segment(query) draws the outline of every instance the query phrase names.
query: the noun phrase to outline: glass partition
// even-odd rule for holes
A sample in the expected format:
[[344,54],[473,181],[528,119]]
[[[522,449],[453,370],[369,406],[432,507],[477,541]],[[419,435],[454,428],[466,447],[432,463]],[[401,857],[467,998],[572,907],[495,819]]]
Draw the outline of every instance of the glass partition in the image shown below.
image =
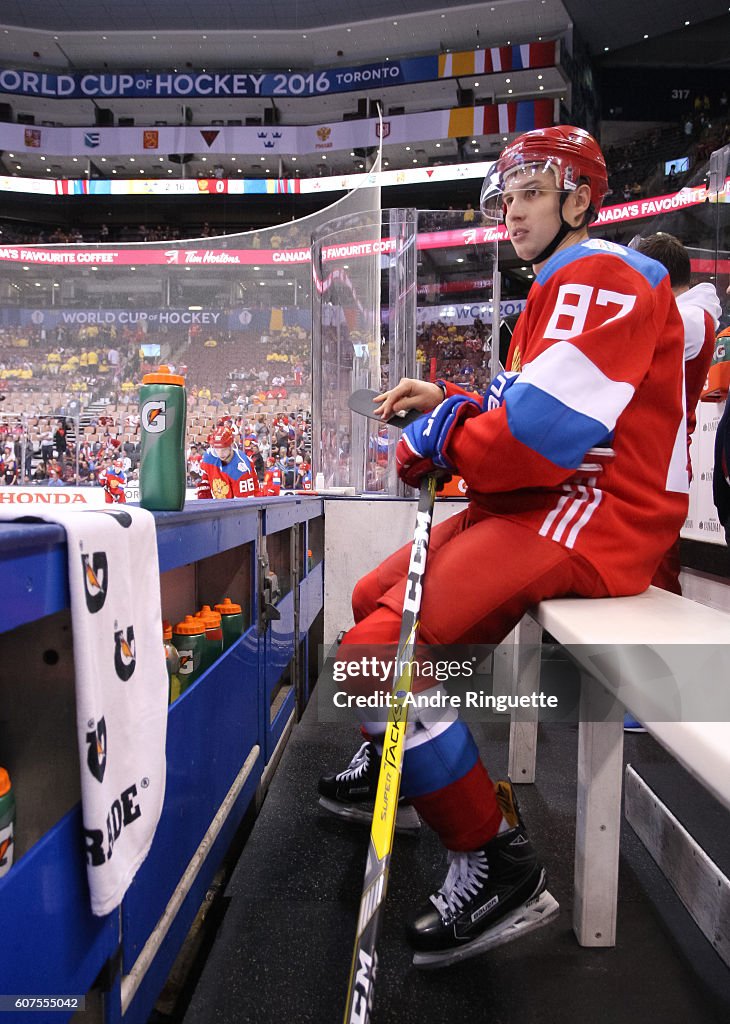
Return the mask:
[[[186,377],[188,398],[189,485],[194,485],[197,456],[204,452],[210,431],[227,416],[244,444],[265,459],[299,454],[311,459],[312,305],[311,238],[320,225],[336,217],[379,216],[380,188],[367,186],[347,195],[326,210],[290,223],[239,235],[117,245],[99,244],[0,247],[0,447],[18,441],[19,483],[32,483],[54,472],[63,483],[94,483],[106,455],[124,459],[128,482],[135,484],[139,449],[138,388],[144,373],[165,362]],[[42,443],[63,419],[67,440],[65,448]]]
[[[313,417],[314,466],[323,487],[353,487],[356,492],[409,493],[396,478],[394,452],[398,431],[348,411],[348,394],[361,388],[383,391],[405,376],[453,381],[468,389],[483,391],[492,375],[492,322],[499,305],[495,233],[481,224],[465,225],[463,211],[418,211],[414,209],[392,209],[352,224],[338,219],[323,226],[313,244],[315,369]],[[459,295],[472,296],[460,302]]]

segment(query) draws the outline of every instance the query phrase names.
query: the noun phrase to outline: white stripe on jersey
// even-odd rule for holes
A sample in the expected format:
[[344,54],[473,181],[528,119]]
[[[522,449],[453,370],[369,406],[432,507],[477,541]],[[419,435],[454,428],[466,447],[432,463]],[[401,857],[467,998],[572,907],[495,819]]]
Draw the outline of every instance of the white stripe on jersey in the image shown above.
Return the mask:
[[588,504],[578,520],[574,525],[567,538],[565,546],[570,549],[574,547],[578,534],[590,519],[598,506],[601,502],[603,493],[600,489],[592,487],[590,489],[593,493],[592,501]]
[[[569,549],[574,547],[579,533],[589,521],[602,500],[603,492],[595,487],[596,477],[588,479],[587,485],[564,484],[563,488],[567,493],[559,498],[554,508],[547,514],[539,531],[540,535],[551,539]],[[566,539],[562,537],[572,522],[572,525]]]
[[560,543],[564,532],[570,523],[588,501],[589,493],[586,487],[582,485],[578,485],[577,492],[580,497],[575,497],[571,502],[557,524],[551,538]]
[[539,535],[544,536],[548,536],[550,530],[558,516],[562,511],[565,505],[570,499],[572,492],[572,487],[568,484],[563,484],[563,488],[567,493],[559,499],[555,507],[546,517],[539,531]]
[[630,401],[635,390],[629,383],[614,381],[608,377],[585,355],[574,345],[567,341],[558,341],[523,367],[518,383],[527,383],[543,391],[576,412],[602,423],[608,432],[614,429],[618,417]]

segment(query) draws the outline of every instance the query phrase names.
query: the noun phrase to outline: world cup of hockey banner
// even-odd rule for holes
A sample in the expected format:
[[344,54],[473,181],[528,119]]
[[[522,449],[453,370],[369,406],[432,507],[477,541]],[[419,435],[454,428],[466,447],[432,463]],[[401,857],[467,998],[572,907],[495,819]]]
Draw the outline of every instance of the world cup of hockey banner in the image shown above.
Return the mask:
[[146,71],[129,71],[114,73],[74,73],[56,74],[20,69],[0,69],[0,93],[61,99],[168,98],[183,100],[191,98],[310,97],[422,82],[476,73],[487,74],[503,71],[552,66],[556,64],[558,42],[550,41],[374,63],[359,66],[304,72],[279,71],[262,73],[233,70],[216,72],[194,71],[187,73],[150,73]]

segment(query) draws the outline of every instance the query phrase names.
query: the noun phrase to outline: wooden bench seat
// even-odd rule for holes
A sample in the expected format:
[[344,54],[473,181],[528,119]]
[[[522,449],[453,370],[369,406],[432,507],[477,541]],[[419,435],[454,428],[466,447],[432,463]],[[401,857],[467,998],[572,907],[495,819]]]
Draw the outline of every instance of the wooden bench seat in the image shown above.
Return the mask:
[[[652,587],[637,596],[594,600],[565,598],[544,601],[523,619],[511,639],[515,647],[502,648],[494,663],[510,673],[514,695],[527,695],[540,690],[541,633],[546,629],[579,667],[581,680],[579,723],[574,928],[581,945],[606,946],[615,944],[618,867],[623,771],[623,707],[644,724],[653,737],[724,805],[730,809],[730,615]],[[521,709],[511,714],[509,771],[514,783],[534,782],[537,746],[537,711]]]

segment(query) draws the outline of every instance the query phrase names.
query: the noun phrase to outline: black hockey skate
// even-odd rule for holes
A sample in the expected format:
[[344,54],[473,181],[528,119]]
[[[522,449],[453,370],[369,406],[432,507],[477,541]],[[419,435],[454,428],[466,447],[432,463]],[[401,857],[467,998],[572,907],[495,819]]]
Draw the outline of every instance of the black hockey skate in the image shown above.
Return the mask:
[[430,897],[430,905],[409,925],[408,936],[415,951],[413,964],[422,968],[440,968],[474,956],[514,939],[547,923],[559,911],[558,903],[546,890],[546,875],[527,836],[509,783],[501,782],[496,786],[498,802],[505,818],[511,827],[474,852],[449,852],[449,869],[442,887]]
[[[337,773],[323,775],[319,780],[320,805],[335,814],[347,820],[370,825],[374,807],[381,759],[372,741],[365,741],[357,752],[346,769]],[[420,828],[420,819],[414,807],[400,800],[395,825],[397,831],[415,832]]]

